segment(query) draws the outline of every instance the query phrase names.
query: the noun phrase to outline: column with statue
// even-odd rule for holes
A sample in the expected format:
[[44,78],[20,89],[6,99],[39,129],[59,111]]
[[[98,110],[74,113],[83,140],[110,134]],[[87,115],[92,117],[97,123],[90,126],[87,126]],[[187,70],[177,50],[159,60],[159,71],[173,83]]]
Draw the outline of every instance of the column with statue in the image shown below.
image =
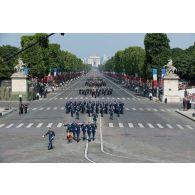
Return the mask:
[[176,74],[177,70],[173,65],[173,63],[172,59],[169,59],[168,64],[164,66],[166,69],[166,74],[163,78],[163,100],[166,104],[166,102],[175,103],[180,102],[180,98],[178,92],[179,80],[179,76]]
[[28,93],[27,80],[27,75],[25,75],[24,71],[25,65],[21,59],[19,59],[18,62],[18,64],[14,67],[15,73],[13,73],[11,77],[12,85],[11,91],[13,100],[17,100],[22,98],[23,100],[27,100]]

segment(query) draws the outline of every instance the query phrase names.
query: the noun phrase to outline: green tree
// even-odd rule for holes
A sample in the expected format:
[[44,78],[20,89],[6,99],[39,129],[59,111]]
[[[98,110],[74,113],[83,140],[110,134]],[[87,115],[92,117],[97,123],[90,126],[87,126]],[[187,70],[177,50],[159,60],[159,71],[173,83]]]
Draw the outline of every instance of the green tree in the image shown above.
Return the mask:
[[151,72],[151,68],[157,68],[158,72],[158,75],[160,75],[160,69],[166,64],[167,64],[169,57],[170,59],[171,53],[169,42],[170,42],[166,34],[162,33],[147,33],[145,36],[144,41],[146,56],[145,64],[144,68],[145,74],[144,76],[147,78],[150,77],[151,73],[150,75],[147,74]]
[[3,45],[5,46],[0,46],[0,80],[9,79],[11,78],[9,77],[13,74],[14,70],[14,66],[15,66],[17,62],[16,58],[11,58],[11,56],[18,52],[19,49],[15,47],[8,45]]

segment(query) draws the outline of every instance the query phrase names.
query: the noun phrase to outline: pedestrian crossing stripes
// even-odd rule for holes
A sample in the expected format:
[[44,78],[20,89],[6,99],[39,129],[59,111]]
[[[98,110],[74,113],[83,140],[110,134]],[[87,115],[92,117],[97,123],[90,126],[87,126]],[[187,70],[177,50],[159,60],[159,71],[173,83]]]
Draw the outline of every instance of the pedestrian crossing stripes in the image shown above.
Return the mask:
[[[124,110],[129,111],[140,111],[144,112],[142,111],[155,112],[173,112],[169,109],[165,109],[149,108],[131,108],[125,107]],[[65,107],[64,106],[58,107],[54,106],[56,107],[47,107],[35,108],[37,107],[33,108],[28,108],[28,111],[45,111],[56,110],[54,111],[59,110],[65,110]]]
[[25,127],[28,128],[32,127],[33,123],[30,123],[30,124]]
[[[125,123],[119,122],[121,123],[110,123],[106,124],[108,125],[104,124],[110,128],[127,128],[127,127],[132,129],[133,128],[141,128],[141,129],[145,128],[156,129],[166,129],[166,128],[170,129],[174,129],[187,130],[185,129],[194,130],[195,128],[195,126],[194,126],[187,124],[165,124],[146,122],[148,123],[137,123],[133,122]],[[5,129],[14,128],[18,129],[21,128],[27,128],[27,129],[31,128],[35,128],[48,127],[46,128],[53,127],[61,128],[63,127],[63,123],[62,122],[56,123],[51,123],[53,122],[47,123],[42,122],[36,123],[30,122],[32,123],[24,124],[26,123],[14,124],[15,123],[8,124],[2,123],[4,124],[0,124],[0,128],[7,128]]]
[[37,126],[37,128],[40,128],[43,124],[44,123],[39,123]]
[[25,124],[23,123],[22,123],[17,126],[15,127],[18,128],[19,128],[23,126]]
[[[148,98],[143,97],[141,98],[134,97],[136,98],[119,97],[97,97],[96,100],[111,100],[109,99],[115,100],[130,101],[147,101],[150,99]],[[87,99],[93,100],[95,99],[90,96],[88,97],[83,96],[85,97],[57,97],[40,99],[40,101],[47,100],[62,100],[60,101],[67,100],[77,100],[81,99],[80,100],[84,99],[88,100]]]

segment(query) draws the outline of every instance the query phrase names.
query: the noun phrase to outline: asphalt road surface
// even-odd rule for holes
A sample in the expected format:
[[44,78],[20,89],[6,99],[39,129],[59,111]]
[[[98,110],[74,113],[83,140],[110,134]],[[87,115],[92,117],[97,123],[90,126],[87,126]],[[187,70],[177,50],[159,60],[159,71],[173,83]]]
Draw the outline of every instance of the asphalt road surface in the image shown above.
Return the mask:
[[[18,110],[7,116],[0,118],[0,162],[37,162],[42,162],[47,163],[51,162],[70,163],[132,163],[171,162],[195,162],[195,125],[193,121],[183,117],[175,112],[179,105],[159,103],[150,100],[146,97],[136,95],[136,93],[122,87],[122,86],[103,76],[108,86],[113,88],[113,95],[96,98],[96,100],[109,102],[114,100],[121,101],[125,104],[124,114],[118,117],[114,113],[114,120],[110,120],[108,115],[104,114],[104,117],[98,116],[96,137],[95,141],[88,142],[82,140],[78,142],[67,143],[66,136],[66,131],[62,123],[71,122],[76,119],[70,116],[70,114],[66,114],[64,107],[67,100],[89,100],[93,98],[89,95],[85,96],[79,95],[78,90],[80,87],[84,87],[85,79],[91,75],[96,76],[98,72],[90,72],[86,77],[82,77],[72,82],[69,86],[65,86],[55,92],[48,94],[47,98],[30,102],[28,113],[19,116]],[[56,133],[53,150],[47,150],[48,139],[41,136],[51,127]],[[79,122],[90,121],[90,118],[85,114],[80,114],[80,118]],[[17,101],[12,106],[18,107]],[[1,106],[8,104],[1,102]]]

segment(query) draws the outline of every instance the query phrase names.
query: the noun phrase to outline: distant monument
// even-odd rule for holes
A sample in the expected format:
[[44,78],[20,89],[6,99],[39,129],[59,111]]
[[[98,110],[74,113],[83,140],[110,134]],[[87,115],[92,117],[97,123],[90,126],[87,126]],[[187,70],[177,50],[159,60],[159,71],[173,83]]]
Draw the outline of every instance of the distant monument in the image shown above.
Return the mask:
[[178,94],[178,91],[179,77],[176,73],[177,69],[173,66],[173,62],[172,59],[169,59],[167,65],[163,66],[166,68],[166,74],[163,78],[163,93],[164,91],[163,98],[163,102],[166,98],[167,100],[167,102],[180,102],[180,98]]
[[22,60],[23,59],[18,59],[18,64],[14,67],[15,73],[13,73],[11,77],[12,83],[12,99],[17,99],[22,96],[23,96],[23,99],[26,99],[27,97],[27,77],[24,73],[23,71],[25,66],[25,65]]

